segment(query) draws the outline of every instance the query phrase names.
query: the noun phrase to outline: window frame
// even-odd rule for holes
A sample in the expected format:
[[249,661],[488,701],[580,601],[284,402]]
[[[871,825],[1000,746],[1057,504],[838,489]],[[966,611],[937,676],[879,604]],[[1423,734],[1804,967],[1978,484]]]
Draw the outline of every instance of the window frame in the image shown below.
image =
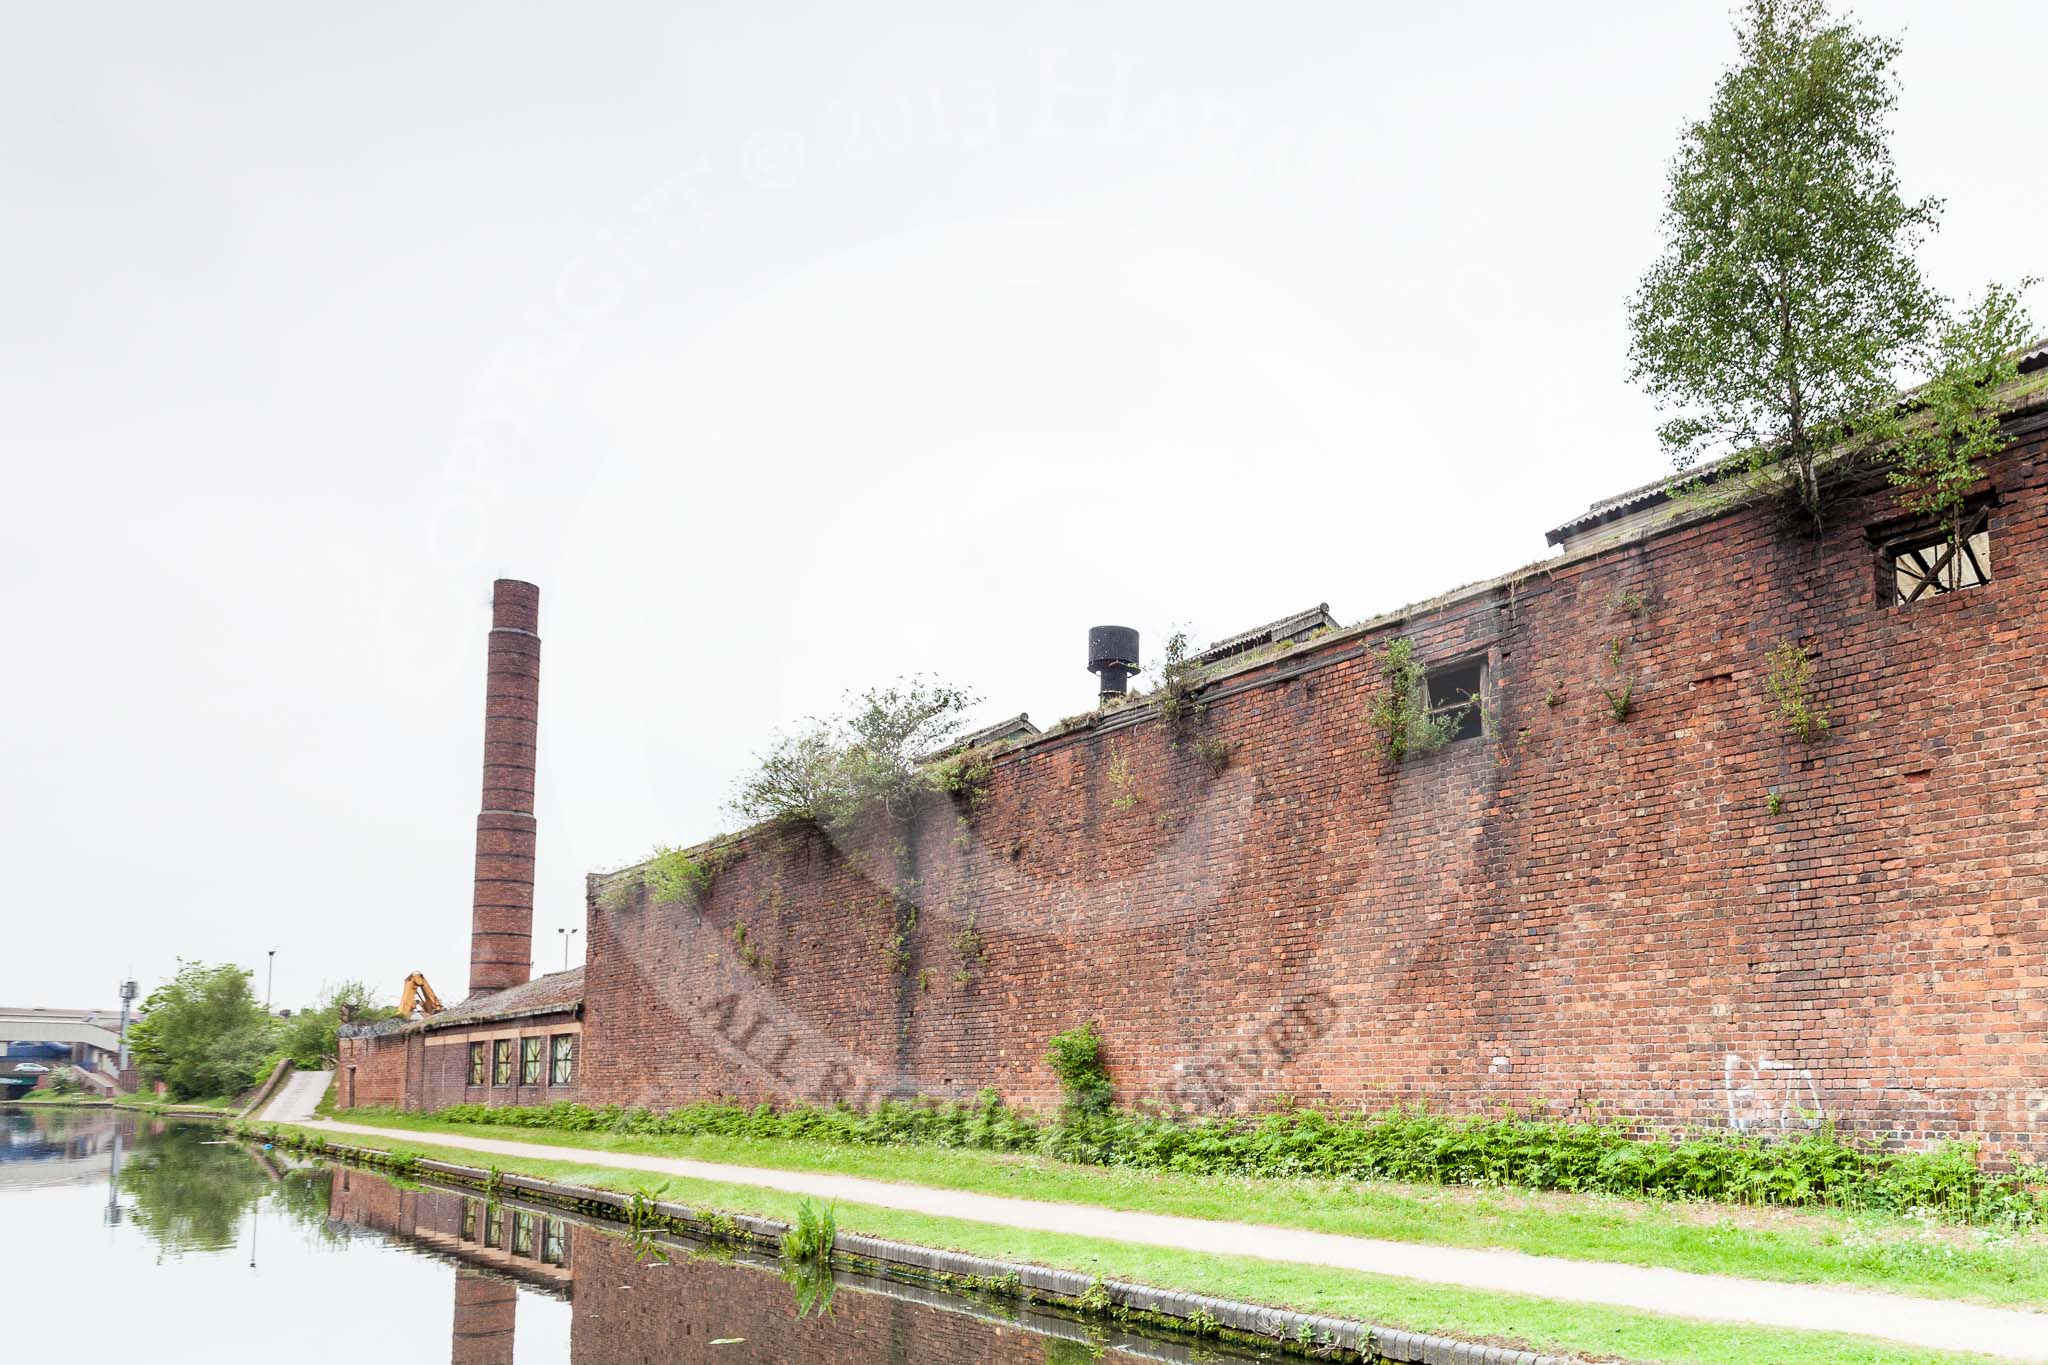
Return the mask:
[[[1877,599],[1889,611],[1990,586],[1999,581],[1992,568],[1993,535],[1992,514],[2001,504],[1994,491],[1966,501],[1960,514],[1962,552],[1979,577],[1950,588],[1937,585],[1950,575],[1952,554],[1941,554],[1931,563],[1919,552],[1951,545],[1950,533],[1939,523],[1922,517],[1896,520],[1868,528],[1866,535],[1874,550]],[[1909,572],[1918,581],[1910,592],[1900,590],[1898,560],[1906,553],[1914,553],[1924,574]],[[1982,559],[1972,544],[1982,536]]]
[[483,1086],[488,1083],[489,1063],[487,1044],[481,1041],[474,1041],[469,1044],[469,1063],[467,1084],[471,1086]]
[[[1894,609],[1937,598],[1949,598],[1974,587],[1988,587],[1996,580],[1991,569],[1991,502],[1960,517],[1960,535],[1939,526],[1926,526],[1914,534],[1889,537],[1878,552],[1878,567]],[[1914,581],[1910,592],[1902,585],[1900,561],[1909,554],[1916,564],[1904,573]],[[1975,576],[1964,580],[1964,570]]]
[[519,1070],[520,1084],[526,1086],[538,1086],[543,1084],[543,1054],[544,1038],[537,1035],[520,1037]]
[[505,1087],[512,1085],[514,1055],[512,1048],[513,1039],[501,1038],[492,1041],[492,1087]]
[[[1445,747],[1475,739],[1484,739],[1488,732],[1486,716],[1486,697],[1490,668],[1488,653],[1476,653],[1425,666],[1423,681],[1423,703],[1425,716],[1433,723],[1443,716],[1454,714],[1458,717],[1458,724],[1444,742]],[[1436,701],[1436,681],[1441,676],[1462,672],[1471,669],[1475,676],[1475,687],[1460,700],[1440,702]],[[1469,732],[1459,733],[1465,730],[1468,718],[1472,727]]]
[[576,1034],[560,1033],[551,1036],[549,1040],[549,1056],[548,1085],[570,1085],[574,1083],[575,1049]]

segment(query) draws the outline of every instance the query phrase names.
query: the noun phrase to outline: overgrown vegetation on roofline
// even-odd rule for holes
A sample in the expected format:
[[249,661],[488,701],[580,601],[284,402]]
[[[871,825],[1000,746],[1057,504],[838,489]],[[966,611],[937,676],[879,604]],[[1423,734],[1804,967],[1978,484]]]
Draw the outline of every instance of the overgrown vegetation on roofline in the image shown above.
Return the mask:
[[910,678],[887,687],[847,694],[845,707],[836,716],[807,719],[795,733],[780,736],[755,771],[740,782],[729,803],[731,813],[749,823],[805,821],[838,833],[877,813],[899,822],[909,820],[920,794],[945,789],[951,775],[946,763],[925,762],[931,754],[950,748],[964,731],[967,713],[979,699],[963,689],[924,678]]
[[[1868,463],[1885,464],[1907,503],[1947,517],[1955,489],[1976,481],[1983,458],[1995,452],[1995,400],[2031,330],[2017,290],[1991,284],[1978,304],[1960,309],[1925,282],[1915,252],[1940,223],[1941,200],[1904,197],[1891,150],[1889,120],[1899,103],[1898,42],[1833,15],[1824,0],[1749,0],[1737,25],[1738,62],[1721,76],[1707,116],[1686,128],[1670,168],[1663,222],[1665,246],[1630,302],[1632,377],[1673,414],[1659,433],[1682,471],[1718,450],[1731,453],[1717,472],[1717,487],[1728,497],[1782,489],[1816,529],[1823,524],[1838,482]],[[1910,420],[1898,400],[1903,375],[1929,377]]]

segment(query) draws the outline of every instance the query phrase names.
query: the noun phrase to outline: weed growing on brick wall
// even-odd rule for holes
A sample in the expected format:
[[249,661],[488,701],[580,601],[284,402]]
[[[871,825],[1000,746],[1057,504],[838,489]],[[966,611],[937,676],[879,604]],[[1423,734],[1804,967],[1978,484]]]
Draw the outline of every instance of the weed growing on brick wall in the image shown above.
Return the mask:
[[1110,804],[1116,811],[1126,811],[1134,807],[1139,801],[1136,780],[1132,773],[1128,755],[1122,745],[1113,743],[1106,774],[1112,793]]
[[1398,764],[1412,755],[1433,752],[1447,743],[1458,723],[1457,715],[1430,716],[1426,704],[1426,672],[1413,655],[1413,642],[1404,636],[1388,641],[1379,664],[1382,688],[1369,707],[1366,720],[1380,734],[1380,747],[1390,761]]
[[644,868],[645,883],[658,902],[680,904],[700,904],[719,875],[737,854],[731,845],[716,845],[710,848],[696,851],[657,846]]
[[1065,1098],[1065,1112],[1071,1115],[1098,1115],[1108,1112],[1113,1101],[1114,1090],[1101,1056],[1101,1039],[1094,1022],[1090,1021],[1078,1027],[1055,1035],[1049,1041],[1046,1059],[1048,1065],[1060,1082]]
[[951,938],[950,945],[959,960],[959,966],[954,975],[956,983],[965,984],[970,980],[975,969],[986,961],[986,944],[978,928],[978,920],[973,911],[969,911],[962,926]]
[[1768,654],[1766,681],[1777,719],[1800,742],[1809,746],[1818,742],[1830,728],[1829,713],[1813,696],[1814,667],[1810,656],[1804,647],[1790,640],[1779,641]]
[[750,941],[748,929],[744,921],[736,921],[733,926],[732,935],[736,948],[736,954],[744,965],[771,979],[775,971],[776,961],[772,950],[760,947],[757,942]]
[[637,908],[644,878],[630,870],[608,874],[596,894],[596,904],[604,913],[615,914]]
[[1219,776],[1228,769],[1237,747],[1234,743],[1213,739],[1203,739],[1195,742],[1193,749],[1195,756],[1212,777]]
[[1164,662],[1159,666],[1160,684],[1153,695],[1157,716],[1176,742],[1185,737],[1189,730],[1205,716],[1207,707],[1194,695],[1204,671],[1185,631],[1176,631],[1166,642]]
[[972,749],[938,760],[932,767],[932,781],[935,788],[952,796],[963,805],[970,816],[978,813],[986,800],[994,766],[986,749]]
[[1626,667],[1624,642],[1619,636],[1610,640],[1607,656],[1608,680],[1601,683],[1601,691],[1607,702],[1610,716],[1616,723],[1626,722],[1635,711],[1638,674]]
[[[1469,1184],[1751,1205],[1779,1205],[1925,1214],[1956,1222],[2032,1227],[2048,1220],[2048,1184],[2037,1169],[1991,1174],[1980,1169],[1974,1144],[1953,1141],[1926,1152],[1890,1152],[1845,1139],[1827,1127],[1778,1140],[1723,1131],[1639,1137],[1618,1121],[1572,1122],[1539,1115],[1457,1118],[1414,1108],[1336,1115],[1313,1109],[1286,1109],[1246,1118],[1185,1119],[1102,1107],[1089,1112],[1070,1106],[1049,1118],[1011,1109],[990,1089],[971,1102],[887,1102],[868,1112],[845,1106],[753,1107],[705,1103],[661,1113],[617,1106],[451,1107],[437,1116],[447,1122],[628,1135],[822,1141],[852,1145],[912,1145],[1039,1154],[1066,1161],[1195,1175],[1377,1179],[1436,1184]],[[1088,1057],[1086,1042],[1075,1042],[1070,1056]]]

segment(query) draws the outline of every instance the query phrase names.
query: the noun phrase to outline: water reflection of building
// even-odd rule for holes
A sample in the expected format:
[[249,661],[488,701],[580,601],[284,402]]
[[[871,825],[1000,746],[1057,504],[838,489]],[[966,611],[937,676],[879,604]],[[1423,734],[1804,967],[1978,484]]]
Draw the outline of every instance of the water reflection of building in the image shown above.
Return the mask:
[[335,1170],[330,1192],[329,1221],[347,1228],[369,1230],[455,1264],[450,1358],[454,1365],[512,1365],[517,1325],[517,1299],[520,1286],[564,1300],[572,1300],[575,1286],[567,1225],[562,1218],[444,1190],[400,1188],[387,1180],[343,1166]]
[[338,1166],[330,1193],[330,1219],[340,1227],[369,1230],[455,1266],[450,1358],[455,1365],[511,1365],[518,1326],[518,1295],[523,1288],[571,1303],[570,1360],[576,1365],[665,1365],[697,1359],[737,1362],[833,1361],[843,1365],[895,1365],[909,1361],[957,1365],[1046,1365],[1046,1361],[1237,1360],[1248,1358],[1211,1347],[1205,1355],[1179,1343],[1125,1339],[1102,1355],[1080,1325],[1026,1308],[1013,1320],[1006,1308],[917,1287],[844,1277],[827,1317],[800,1315],[793,1294],[768,1265],[725,1260],[673,1245],[666,1265],[637,1255],[633,1243],[615,1229],[535,1207],[502,1204],[447,1190],[402,1189],[370,1173]]
[[44,1112],[13,1111],[0,1115],[0,1190],[20,1190],[96,1184],[107,1179],[112,1152],[119,1139],[119,1124],[124,1116],[105,1110],[76,1109]]

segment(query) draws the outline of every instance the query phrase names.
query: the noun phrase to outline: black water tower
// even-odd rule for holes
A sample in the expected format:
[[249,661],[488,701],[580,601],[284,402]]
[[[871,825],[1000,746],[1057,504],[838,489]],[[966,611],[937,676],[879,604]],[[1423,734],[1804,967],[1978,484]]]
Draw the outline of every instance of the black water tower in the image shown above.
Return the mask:
[[1104,700],[1125,695],[1128,679],[1139,670],[1139,636],[1136,629],[1122,626],[1107,625],[1090,628],[1088,635],[1088,669],[1099,676],[1099,697]]

